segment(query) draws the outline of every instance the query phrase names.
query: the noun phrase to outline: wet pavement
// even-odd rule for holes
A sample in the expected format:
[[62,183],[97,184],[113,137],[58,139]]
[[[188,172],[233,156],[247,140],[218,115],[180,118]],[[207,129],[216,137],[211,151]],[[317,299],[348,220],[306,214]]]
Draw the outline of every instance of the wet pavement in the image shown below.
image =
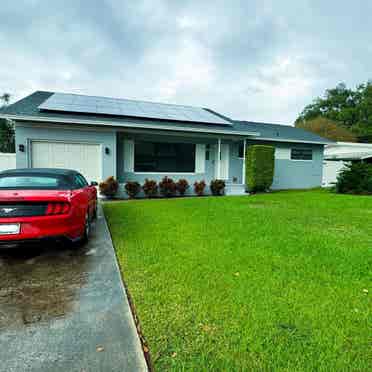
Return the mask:
[[84,247],[77,249],[66,248],[61,244],[51,244],[35,247],[19,247],[0,251],[0,371],[65,371],[89,372],[94,371],[143,371],[147,369],[133,319],[121,280],[110,236],[100,207],[98,219],[93,228],[90,242]]

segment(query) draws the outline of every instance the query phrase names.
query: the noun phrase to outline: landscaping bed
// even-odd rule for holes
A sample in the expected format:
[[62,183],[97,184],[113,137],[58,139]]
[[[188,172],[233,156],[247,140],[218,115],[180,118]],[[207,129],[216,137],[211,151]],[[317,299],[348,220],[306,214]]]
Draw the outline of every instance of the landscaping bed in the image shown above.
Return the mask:
[[343,370],[364,371],[372,369],[370,342],[372,314],[371,292],[372,242],[372,197],[340,195],[321,190],[279,192],[238,197],[189,198],[106,203],[104,207],[124,279],[131,295],[156,370],[286,370]]

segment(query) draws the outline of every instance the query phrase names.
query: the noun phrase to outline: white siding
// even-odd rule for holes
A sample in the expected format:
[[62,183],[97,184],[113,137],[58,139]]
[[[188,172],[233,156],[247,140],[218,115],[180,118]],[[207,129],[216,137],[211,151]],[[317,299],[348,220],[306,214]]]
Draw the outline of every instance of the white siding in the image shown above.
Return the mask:
[[339,173],[345,166],[345,165],[349,163],[345,161],[324,161],[323,164],[323,173],[322,186],[324,187],[328,187],[333,186],[337,179],[337,177]]
[[205,157],[206,145],[204,144],[196,144],[196,147],[195,152],[196,150],[195,159],[195,173],[205,173]]
[[276,147],[275,150],[275,159],[284,159],[288,160],[290,159],[291,149],[292,148]]
[[134,141],[132,140],[124,140],[124,171],[127,172],[133,172],[134,170]]
[[0,171],[17,168],[16,167],[16,154],[14,153],[0,153]]

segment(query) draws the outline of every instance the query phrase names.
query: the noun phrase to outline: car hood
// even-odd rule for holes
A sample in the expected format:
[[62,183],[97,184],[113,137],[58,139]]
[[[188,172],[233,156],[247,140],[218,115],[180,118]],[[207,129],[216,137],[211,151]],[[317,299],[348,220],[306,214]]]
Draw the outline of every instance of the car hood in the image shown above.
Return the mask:
[[52,201],[69,201],[71,196],[71,190],[17,190],[0,190],[0,202],[14,202],[12,201],[18,202],[27,201],[34,202],[47,201],[45,202]]

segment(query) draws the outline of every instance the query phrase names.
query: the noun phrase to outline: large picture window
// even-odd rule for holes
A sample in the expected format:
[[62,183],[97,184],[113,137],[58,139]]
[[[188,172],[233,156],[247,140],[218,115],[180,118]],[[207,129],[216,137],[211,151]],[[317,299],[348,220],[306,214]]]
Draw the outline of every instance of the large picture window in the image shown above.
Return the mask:
[[291,151],[291,159],[294,160],[312,160],[312,149],[296,149],[292,148]]
[[182,173],[191,173],[195,172],[195,144],[179,143],[165,143],[147,142],[135,141],[134,168],[135,172],[153,172]]

